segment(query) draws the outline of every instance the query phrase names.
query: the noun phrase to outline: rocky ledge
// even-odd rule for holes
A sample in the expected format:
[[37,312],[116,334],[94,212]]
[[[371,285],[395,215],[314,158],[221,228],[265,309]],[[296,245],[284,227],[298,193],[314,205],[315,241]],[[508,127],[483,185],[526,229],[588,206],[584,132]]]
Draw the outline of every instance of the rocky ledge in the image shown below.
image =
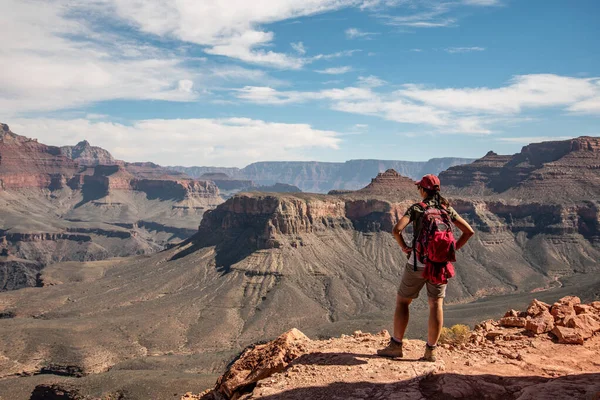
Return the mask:
[[[386,330],[374,334],[357,331],[350,335],[320,340],[311,340],[296,328],[286,332],[274,340],[249,346],[230,364],[226,372],[218,378],[214,388],[195,394],[189,391],[180,400],[295,399],[399,399],[508,399],[513,400],[550,399],[599,399],[600,393],[600,301],[582,304],[577,297],[567,296],[550,305],[536,300],[523,312],[510,310],[501,319],[484,321],[475,327],[473,331],[465,330],[461,336],[447,336],[438,349],[436,362],[420,361],[426,343],[419,340],[404,340],[404,357],[400,359],[376,357],[376,350],[386,345],[390,337]],[[57,380],[36,386],[30,399],[71,399],[100,400],[80,388],[75,380],[68,383]],[[561,326],[577,316],[584,316],[590,326],[585,327],[574,324],[574,331],[581,329],[591,334],[575,345],[562,343],[561,335],[549,326]],[[102,400],[128,398],[126,392],[103,393]]]
[[[294,328],[273,341],[246,349],[241,355],[218,380],[214,389],[195,395],[189,392],[181,400],[266,399],[478,399],[534,399],[563,398],[598,399],[600,394],[600,302],[582,305],[578,298],[569,296],[561,299],[552,306],[535,300],[523,314],[511,309],[500,321],[486,321],[478,325],[463,341],[440,345],[437,362],[431,363],[419,360],[424,348],[424,342],[417,340],[404,340],[404,359],[388,359],[375,356],[376,349],[386,345],[389,339],[388,331],[372,334],[357,331],[353,335],[323,340],[311,340]],[[585,332],[586,341],[577,341],[579,346],[563,345],[564,332],[550,327],[561,327],[564,322],[572,327],[573,332]]]

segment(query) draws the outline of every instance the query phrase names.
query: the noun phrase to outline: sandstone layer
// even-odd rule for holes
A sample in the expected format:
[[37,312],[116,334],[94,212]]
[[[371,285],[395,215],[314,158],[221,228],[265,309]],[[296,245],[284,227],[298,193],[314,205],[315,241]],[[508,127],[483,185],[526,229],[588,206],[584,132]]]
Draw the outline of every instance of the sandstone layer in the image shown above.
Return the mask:
[[68,180],[78,171],[78,164],[70,159],[62,155],[59,148],[38,143],[37,140],[14,134],[6,124],[0,124],[0,191],[5,190],[26,188],[53,189],[60,189],[65,187]]
[[78,143],[74,146],[61,146],[60,149],[63,155],[75,161],[80,165],[93,167],[99,165],[105,165],[122,164],[122,161],[115,160],[107,150],[96,146],[91,146],[88,141],[85,140]]
[[439,175],[443,185],[449,185],[456,193],[493,195],[500,194],[506,198],[513,198],[525,200],[535,199],[550,202],[584,201],[598,198],[600,194],[600,138],[586,136],[568,140],[547,142],[526,145],[519,153],[512,156],[499,156],[492,152],[471,164],[451,167]]
[[11,132],[7,125],[1,124],[0,130],[0,253],[14,258],[10,260],[0,260],[0,291],[39,284],[35,277],[44,266],[54,262],[99,260],[111,257],[153,253],[191,236],[195,231],[204,211],[222,202],[218,188],[213,182],[194,180],[181,173],[171,171],[151,163],[126,163],[116,160],[106,151],[83,142],[73,147],[58,148],[39,143],[35,140]]

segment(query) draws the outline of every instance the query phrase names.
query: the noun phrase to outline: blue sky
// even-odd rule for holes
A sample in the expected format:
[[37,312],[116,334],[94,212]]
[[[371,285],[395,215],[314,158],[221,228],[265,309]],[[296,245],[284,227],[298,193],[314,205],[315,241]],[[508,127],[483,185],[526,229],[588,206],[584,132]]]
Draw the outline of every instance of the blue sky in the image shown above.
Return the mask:
[[9,124],[15,131],[53,145],[73,144],[84,138],[127,161],[149,160],[165,165],[244,166],[255,161],[282,160],[341,161],[362,158],[421,160],[442,156],[480,157],[489,150],[512,154],[529,142],[600,134],[600,45],[600,5],[597,1],[521,0],[209,0],[196,1],[134,0],[0,0],[0,64],[0,120]]

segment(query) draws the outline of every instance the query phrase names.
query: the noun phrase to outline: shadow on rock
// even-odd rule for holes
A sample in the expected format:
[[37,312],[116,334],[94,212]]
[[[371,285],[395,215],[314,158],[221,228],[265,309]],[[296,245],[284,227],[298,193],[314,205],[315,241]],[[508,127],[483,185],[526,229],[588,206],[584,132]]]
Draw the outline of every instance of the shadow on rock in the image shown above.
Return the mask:
[[302,400],[309,399],[313,400],[356,399],[418,399],[447,400],[451,399],[474,400],[484,399],[495,400],[568,399],[600,400],[600,373],[571,375],[555,378],[551,378],[535,376],[509,377],[493,375],[465,375],[446,373],[430,375],[426,377],[390,383],[353,382],[353,383],[336,382],[326,386],[317,386],[292,389],[281,393],[269,395],[261,395],[260,398],[266,400]]

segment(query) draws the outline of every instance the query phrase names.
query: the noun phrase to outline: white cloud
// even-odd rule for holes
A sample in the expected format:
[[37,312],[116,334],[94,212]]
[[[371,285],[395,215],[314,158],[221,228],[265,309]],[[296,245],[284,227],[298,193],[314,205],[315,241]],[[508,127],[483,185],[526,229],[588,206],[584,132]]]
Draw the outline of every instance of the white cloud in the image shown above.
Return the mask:
[[500,4],[500,0],[469,0],[447,1],[436,0],[430,1],[405,1],[399,0],[388,6],[405,6],[401,11],[412,11],[412,13],[405,13],[398,15],[383,14],[379,15],[388,25],[412,28],[425,28],[454,27],[458,25],[458,19],[461,15],[456,12],[456,8],[477,6],[481,7],[488,6],[495,6]]
[[270,104],[277,105],[293,103],[300,103],[312,100],[364,100],[373,98],[373,94],[370,89],[351,87],[340,89],[326,89],[316,92],[284,91],[279,91],[269,87],[258,87],[248,86],[237,90],[237,98],[259,104]]
[[291,43],[291,46],[295,52],[296,51],[298,54],[302,55],[306,54],[306,49],[303,43],[304,42],[298,42],[296,43]]
[[169,37],[204,46],[207,53],[235,58],[251,63],[281,68],[298,69],[309,60],[264,49],[272,43],[274,36],[273,32],[261,30],[262,25],[293,18],[302,17],[362,4],[360,0],[279,0],[275,2],[268,0],[187,1],[153,0],[138,1],[124,0],[111,0],[109,11],[114,11],[119,17],[135,26],[143,32],[154,34],[163,37]]
[[[284,82],[269,77],[266,72],[221,63],[217,66],[205,58],[187,56],[187,45],[181,44],[158,47],[147,42],[137,34],[129,34],[127,30],[108,30],[104,24],[110,1],[77,1],[55,0],[51,2],[39,1],[3,0],[2,22],[0,26],[0,63],[2,70],[0,77],[0,119],[6,119],[20,113],[58,110],[85,106],[91,103],[118,99],[139,100],[194,101],[208,93],[209,88],[236,81],[251,82],[278,86]],[[279,63],[276,56],[264,51],[265,62]],[[163,23],[170,24],[166,18]]]
[[418,48],[414,48],[409,51],[413,52],[423,52],[423,50]]
[[189,101],[197,98],[200,94],[195,92],[191,83],[198,75],[181,66],[181,58],[169,51],[160,50],[149,46],[138,48],[146,55],[140,58],[133,49],[137,46],[125,39],[116,42],[114,35],[108,34],[104,38],[82,22],[67,18],[65,14],[71,9],[61,2],[45,2],[4,0],[0,30],[0,62],[2,69],[0,76],[0,114],[9,116],[19,112],[53,110],[79,106],[90,102],[114,99],[153,99],[175,101]]
[[447,15],[451,9],[451,4],[434,2],[435,3],[423,3],[421,8],[417,8],[417,11],[411,14],[405,15],[382,15],[388,25],[418,28],[424,28],[445,27],[455,25],[456,20],[447,16]]
[[358,49],[355,49],[351,50],[346,50],[328,54],[320,54],[310,57],[310,61],[327,60],[335,59],[336,58],[352,56],[352,55],[357,52],[358,52],[362,51]]
[[366,87],[373,88],[382,86],[386,84],[387,84],[387,82],[375,76],[371,75],[369,76],[359,76],[358,81],[358,85],[362,87]]
[[315,100],[327,101],[331,109],[356,114],[376,116],[388,120],[403,123],[428,125],[440,133],[487,134],[493,133],[493,127],[497,125],[506,125],[527,118],[518,115],[528,109],[538,109],[552,107],[562,107],[569,112],[599,113],[598,102],[600,95],[600,78],[574,78],[548,74],[534,75],[515,76],[506,86],[498,88],[458,88],[432,89],[412,84],[404,85],[403,89],[392,92],[374,91],[378,83],[375,77],[360,78],[358,84],[363,87],[348,87],[341,89],[330,89],[313,92],[281,91],[266,87],[247,87],[237,92],[237,97],[247,101],[264,104],[280,104],[297,103]]
[[534,74],[528,75],[515,76],[510,82],[508,86],[497,88],[465,88],[429,89],[414,85],[405,85],[405,89],[398,93],[404,97],[422,102],[431,106],[457,111],[474,112],[483,112],[495,114],[509,114],[518,113],[524,108],[536,108],[558,106],[567,106],[578,103],[600,93],[600,88],[595,82],[599,80],[595,78],[584,79],[547,74]]
[[486,49],[482,47],[450,47],[443,50],[451,54],[459,53],[478,52],[485,51]]
[[368,38],[379,34],[375,32],[366,32],[356,28],[348,28],[345,32],[347,38],[351,39],[362,38]]
[[575,114],[593,114],[600,115],[600,79],[590,79],[596,86],[596,91],[597,95],[593,97],[577,102],[569,107],[567,110]]
[[12,130],[25,136],[38,138],[40,142],[55,145],[73,144],[85,139],[94,145],[100,146],[112,152],[116,158],[132,161],[148,160],[164,165],[213,165],[242,167],[252,162],[264,160],[302,160],[310,157],[309,149],[318,148],[337,150],[341,141],[338,132],[314,129],[310,125],[269,122],[245,118],[228,118],[224,119],[176,119],[170,120],[156,119],[137,121],[130,126],[112,122],[94,121],[83,119],[66,120],[46,119],[30,119],[9,121]]
[[462,3],[466,5],[481,6],[493,6],[501,4],[501,0],[462,0]]
[[315,70],[315,72],[322,74],[336,75],[340,74],[344,74],[351,71],[352,67],[348,66],[345,66],[341,67],[333,67],[322,70]]
[[596,114],[600,115],[600,96],[593,98],[584,100],[576,103],[569,107],[568,110],[574,113],[581,114]]

